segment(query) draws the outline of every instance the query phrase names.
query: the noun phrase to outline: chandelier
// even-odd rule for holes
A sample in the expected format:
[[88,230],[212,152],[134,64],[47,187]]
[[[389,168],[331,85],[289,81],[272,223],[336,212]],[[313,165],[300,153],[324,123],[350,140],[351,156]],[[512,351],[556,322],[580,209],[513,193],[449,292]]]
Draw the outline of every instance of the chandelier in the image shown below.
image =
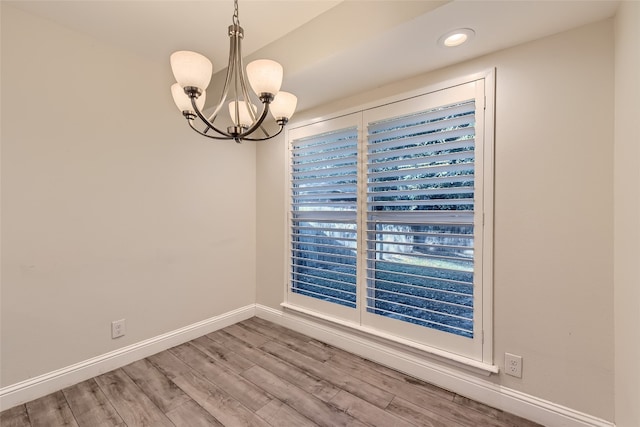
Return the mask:
[[[244,32],[239,23],[238,8],[238,0],[234,0],[234,12],[231,24],[228,28],[230,44],[227,72],[219,103],[208,117],[204,115],[203,110],[206,97],[206,91],[211,79],[213,68],[211,61],[201,54],[190,51],[176,51],[170,57],[171,67],[177,82],[170,87],[174,101],[192,129],[201,135],[218,140],[253,141],[263,141],[274,137],[281,133],[284,127],[295,111],[297,98],[289,92],[280,91],[283,75],[283,68],[279,63],[266,59],[254,60],[247,65],[245,74],[242,57],[241,44]],[[231,119],[231,125],[224,130],[214,124],[223,108],[229,98],[228,109]],[[280,129],[270,134],[263,125],[269,111]],[[262,105],[259,115],[247,88],[247,80]]]

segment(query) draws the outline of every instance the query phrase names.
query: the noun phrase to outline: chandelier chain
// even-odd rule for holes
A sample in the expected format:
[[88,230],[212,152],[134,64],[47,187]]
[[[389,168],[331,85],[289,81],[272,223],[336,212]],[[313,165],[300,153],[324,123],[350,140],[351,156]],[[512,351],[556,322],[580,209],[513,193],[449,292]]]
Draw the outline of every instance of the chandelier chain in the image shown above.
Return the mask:
[[238,0],[234,0],[234,5],[233,24],[236,25],[240,26],[239,19],[238,4]]

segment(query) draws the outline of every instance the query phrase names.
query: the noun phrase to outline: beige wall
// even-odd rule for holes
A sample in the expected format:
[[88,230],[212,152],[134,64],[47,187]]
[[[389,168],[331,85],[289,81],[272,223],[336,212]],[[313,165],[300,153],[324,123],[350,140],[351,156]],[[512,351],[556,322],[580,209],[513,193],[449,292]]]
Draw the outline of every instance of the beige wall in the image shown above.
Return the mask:
[[[494,339],[495,363],[502,366],[504,351],[523,355],[523,379],[518,379],[500,374],[494,381],[514,389],[608,420],[614,419],[613,286],[613,174],[614,40],[612,20],[607,20],[486,56],[463,64],[423,75],[309,111],[295,118],[301,120],[323,116],[378,99],[492,67],[497,69],[496,113]],[[259,146],[257,155],[258,231],[257,302],[277,309],[282,299],[286,278],[284,265],[285,165],[284,143],[283,139]]]
[[[210,144],[187,131],[167,92],[172,79],[165,64],[155,64],[2,4],[2,180],[1,387],[21,381],[254,302],[278,309],[285,289],[285,158],[283,137],[258,145],[257,154],[253,145]],[[638,324],[638,238],[638,201],[625,195],[638,194],[637,139],[629,124],[636,122],[638,103],[629,87],[637,89],[638,59],[633,40],[637,39],[638,4],[623,4],[616,26],[616,137],[614,170],[614,41],[613,22],[605,21],[503,51],[327,105],[295,117],[304,120],[491,67],[497,67],[495,254],[495,363],[501,365],[505,350],[524,356],[524,379],[498,376],[497,383],[609,420],[623,427],[638,424],[638,328],[624,326]],[[614,216],[612,187],[618,195],[615,200],[616,403],[614,397]],[[109,322],[126,317],[128,334],[120,340],[110,340]]]
[[616,40],[615,63],[615,145],[614,198],[615,202],[614,243],[615,262],[614,268],[615,322],[615,393],[616,397],[615,418],[617,427],[631,427],[640,426],[640,268],[640,199],[640,139],[637,128],[640,112],[640,50],[637,45],[640,38],[640,3],[627,1],[622,3],[616,17],[615,34]]
[[[188,130],[168,91],[172,80],[168,63],[154,64],[8,6],[2,3],[2,234],[1,343],[2,386],[6,386],[255,302],[255,146],[208,142]],[[113,341],[110,336],[110,321],[122,318],[127,320],[127,336]]]

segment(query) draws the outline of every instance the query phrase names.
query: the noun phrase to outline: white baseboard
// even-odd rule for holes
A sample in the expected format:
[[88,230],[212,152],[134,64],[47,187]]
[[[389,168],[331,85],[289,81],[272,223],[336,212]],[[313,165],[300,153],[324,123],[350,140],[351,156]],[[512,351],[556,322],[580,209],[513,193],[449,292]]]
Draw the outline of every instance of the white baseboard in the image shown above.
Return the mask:
[[2,411],[62,389],[126,365],[170,348],[252,317],[255,315],[255,305],[251,304],[240,308],[134,344],[113,351],[37,377],[26,380],[0,389],[0,411]]
[[273,322],[392,368],[487,405],[519,416],[550,427],[614,427],[613,423],[516,390],[499,385],[465,371],[437,363],[425,357],[419,357],[414,353],[386,345],[378,339],[369,338],[363,334],[322,320],[291,312],[278,310],[256,304],[256,316]]
[[546,426],[561,427],[616,427],[613,423],[531,395],[493,383],[463,370],[445,366],[434,361],[400,350],[356,332],[334,326],[327,322],[270,308],[259,304],[252,304],[158,336],[19,383],[14,384],[0,389],[0,411],[5,410],[131,363],[209,333],[257,315],[262,318],[380,363],[479,402],[539,423]]

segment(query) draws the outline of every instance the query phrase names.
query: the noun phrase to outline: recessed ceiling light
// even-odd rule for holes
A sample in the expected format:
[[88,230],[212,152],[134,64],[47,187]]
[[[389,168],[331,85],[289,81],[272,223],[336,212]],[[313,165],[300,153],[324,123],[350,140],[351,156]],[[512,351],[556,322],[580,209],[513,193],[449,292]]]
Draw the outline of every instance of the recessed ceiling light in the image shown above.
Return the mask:
[[441,36],[438,41],[438,44],[445,47],[454,47],[459,46],[470,40],[474,37],[475,33],[472,29],[466,28],[463,28],[450,31]]

